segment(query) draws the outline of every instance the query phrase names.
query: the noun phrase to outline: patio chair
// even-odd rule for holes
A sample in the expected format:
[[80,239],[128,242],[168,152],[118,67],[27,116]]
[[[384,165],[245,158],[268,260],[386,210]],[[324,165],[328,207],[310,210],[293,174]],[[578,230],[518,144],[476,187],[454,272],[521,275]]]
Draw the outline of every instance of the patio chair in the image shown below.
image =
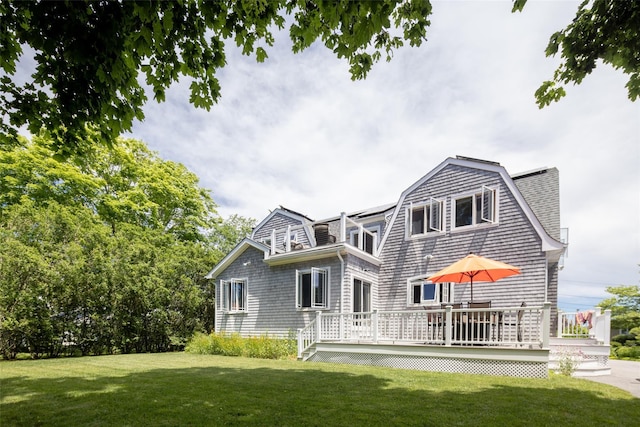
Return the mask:
[[[495,317],[489,312],[481,312],[469,312],[468,315],[467,326],[471,328],[474,341],[475,340],[481,340],[485,341],[489,340],[490,329],[493,325],[493,329],[495,333]],[[491,301],[471,301],[467,303],[467,308],[472,309],[476,309],[491,308]]]
[[[518,342],[522,342],[523,337],[522,330],[522,321],[524,310],[519,310],[516,316],[515,322],[505,323],[501,322],[500,327],[508,326],[517,328],[516,333],[516,337]],[[523,308],[527,306],[526,302],[523,301],[520,307]],[[500,336],[500,331],[499,334]]]

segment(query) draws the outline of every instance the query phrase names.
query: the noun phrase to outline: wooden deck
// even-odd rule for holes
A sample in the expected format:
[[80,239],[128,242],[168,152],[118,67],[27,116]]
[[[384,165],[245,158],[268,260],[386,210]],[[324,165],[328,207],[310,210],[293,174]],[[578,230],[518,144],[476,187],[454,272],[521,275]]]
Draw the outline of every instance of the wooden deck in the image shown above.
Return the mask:
[[[573,347],[580,342],[574,338],[554,338],[552,344],[549,334],[549,303],[539,307],[513,307],[490,309],[454,309],[450,306],[434,310],[331,314],[318,312],[316,319],[305,328],[298,331],[298,357],[306,361],[370,365],[443,372],[546,378],[555,365],[554,355],[567,346]],[[585,364],[598,365],[586,367],[588,375],[604,375],[608,374],[608,343],[605,336],[598,339],[598,331],[605,331],[609,325],[597,324],[590,333],[589,346],[583,345],[581,350]],[[603,323],[610,319],[610,313],[605,313]]]

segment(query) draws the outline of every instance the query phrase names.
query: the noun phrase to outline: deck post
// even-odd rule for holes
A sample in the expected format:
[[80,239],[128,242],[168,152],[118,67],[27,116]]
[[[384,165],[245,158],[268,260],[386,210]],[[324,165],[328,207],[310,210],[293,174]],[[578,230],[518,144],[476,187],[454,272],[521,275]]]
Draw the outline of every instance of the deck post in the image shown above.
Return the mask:
[[297,329],[297,336],[298,358],[299,360],[302,356],[303,346],[302,332],[302,329],[298,328],[300,329]]
[[606,309],[604,312],[604,329],[603,344],[608,345],[609,345],[610,341],[611,329],[610,323],[611,325],[611,309]]
[[289,225],[288,224],[286,232],[288,234],[285,236],[286,250],[287,253],[291,251],[291,225]]
[[340,242],[342,243],[346,241],[346,214],[345,212],[341,212],[340,217]]
[[550,337],[550,318],[551,320],[550,311],[551,303],[547,301],[543,303],[542,329],[541,331],[542,335],[542,349],[549,349]]
[[558,317],[557,326],[557,337],[560,338],[562,337],[563,331],[564,318],[563,317],[563,311],[559,309],[558,308],[558,312],[557,319]]
[[378,309],[374,309],[376,310],[373,310],[371,318],[372,336],[373,343],[377,343],[378,339]]
[[444,329],[445,335],[445,346],[451,346],[453,328],[452,327],[452,306],[448,304],[445,308],[445,320],[444,324],[445,330]]
[[317,311],[316,314],[316,340],[314,341],[318,342],[321,341],[321,311]]
[[276,231],[277,230],[273,229],[271,235],[271,245],[270,255],[275,255],[276,253]]
[[588,334],[590,338],[594,338],[600,342],[604,337],[604,316],[602,316],[602,310],[600,307],[596,307],[593,314],[592,323],[592,328],[589,329]]

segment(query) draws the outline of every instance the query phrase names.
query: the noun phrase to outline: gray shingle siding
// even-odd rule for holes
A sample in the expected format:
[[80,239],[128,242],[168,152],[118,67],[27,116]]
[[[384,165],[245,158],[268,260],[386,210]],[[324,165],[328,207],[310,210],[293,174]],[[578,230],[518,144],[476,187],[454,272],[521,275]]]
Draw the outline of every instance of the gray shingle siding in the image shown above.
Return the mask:
[[[279,230],[286,229],[288,225],[295,226],[303,224],[303,222],[277,212],[276,212],[271,219],[260,226],[260,228],[256,228],[253,233],[253,239],[257,241],[261,241],[266,238],[271,238],[273,229]],[[311,247],[311,243],[307,234],[307,233],[302,230],[296,230],[297,242]],[[277,237],[276,247],[279,249],[283,249],[284,241],[284,234],[280,233]]]
[[[512,306],[524,301],[531,305],[544,303],[546,270],[545,254],[540,251],[540,239],[533,227],[525,218],[519,205],[498,173],[452,165],[448,165],[405,197],[381,254],[382,264],[379,281],[381,298],[380,305],[382,310],[396,310],[407,309],[407,278],[419,275],[429,276],[466,255],[472,253],[503,261],[520,267],[523,274],[494,283],[474,283],[474,300],[491,300],[494,306]],[[452,230],[452,200],[457,195],[481,190],[482,185],[498,188],[499,208],[498,224]],[[429,199],[434,197],[445,201],[445,232],[428,237],[405,239],[406,208],[413,202],[418,203]],[[470,301],[470,284],[454,285],[455,302]],[[433,254],[433,259],[425,260],[426,254]]]
[[[545,300],[552,302],[552,331],[555,331],[558,271],[557,262],[549,262],[549,253],[543,251],[543,243],[549,239],[530,212],[534,213],[551,237],[559,238],[559,198],[558,171],[554,168],[538,173],[520,175],[512,182],[504,169],[495,164],[447,161],[403,192],[397,206],[389,205],[384,209],[393,209],[363,218],[352,217],[368,226],[380,225],[379,241],[385,235],[379,265],[365,260],[338,244],[335,251],[341,251],[343,264],[336,254],[326,254],[319,260],[300,262],[294,259],[285,265],[268,265],[263,251],[251,245],[218,274],[216,281],[218,293],[221,280],[248,278],[248,298],[247,313],[225,314],[218,303],[216,315],[217,331],[237,332],[244,336],[266,334],[283,336],[307,325],[316,315],[316,310],[297,310],[296,305],[296,271],[317,267],[330,269],[329,312],[351,312],[353,308],[353,279],[358,278],[372,284],[372,309],[387,310],[416,309],[407,305],[409,278],[418,276],[427,277],[471,252],[520,267],[521,274],[492,283],[478,282],[473,285],[475,300],[491,300],[494,307],[515,307],[524,301],[529,305],[542,305]],[[458,196],[480,192],[483,185],[496,189],[498,202],[497,223],[454,229],[452,225],[453,200]],[[430,233],[426,236],[407,238],[405,233],[407,208],[413,203],[427,202],[431,197],[444,201],[445,226],[443,233]],[[299,225],[309,220],[278,209],[261,223],[251,237],[256,241],[271,237],[272,229],[284,229],[289,225]],[[454,301],[469,302],[470,284],[454,284]],[[340,219],[329,219],[330,233],[340,239]],[[297,241],[312,247],[314,242],[300,230]],[[351,227],[347,226],[346,242],[350,242]],[[521,205],[522,198],[526,198],[531,209]],[[282,250],[282,238],[278,238],[277,249]],[[303,252],[291,258],[305,257]],[[395,214],[392,221],[388,220],[391,213]]]
[[247,313],[225,314],[218,301],[216,313],[216,330],[231,333],[238,333],[244,336],[253,336],[265,334],[286,337],[290,331],[294,331],[307,325],[311,319],[315,318],[317,310],[297,310],[296,305],[296,270],[306,270],[312,267],[329,268],[329,304],[332,312],[339,308],[341,273],[340,261],[335,257],[301,263],[270,267],[263,261],[264,253],[251,247],[244,252],[216,280],[216,292],[220,295],[220,280],[248,278]]

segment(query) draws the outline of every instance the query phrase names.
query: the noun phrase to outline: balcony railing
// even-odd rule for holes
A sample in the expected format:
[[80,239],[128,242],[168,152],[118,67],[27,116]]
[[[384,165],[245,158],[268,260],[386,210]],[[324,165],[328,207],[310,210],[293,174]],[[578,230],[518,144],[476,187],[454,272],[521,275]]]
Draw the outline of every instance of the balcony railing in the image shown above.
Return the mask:
[[[294,251],[314,248],[333,243],[349,244],[376,257],[378,256],[378,235],[365,228],[364,225],[350,218],[344,213],[342,213],[337,226],[336,234],[328,234],[326,241],[321,242],[318,238],[318,234],[313,231],[319,226],[325,226],[329,229],[329,224],[325,222],[312,222],[296,225],[290,225],[284,228],[272,230],[269,244],[271,249],[269,254],[274,255]],[[353,243],[347,234],[354,236]],[[310,235],[309,239],[301,237]]]
[[298,331],[299,356],[315,342],[364,342],[377,343],[442,345],[446,346],[459,345],[524,346],[535,348],[548,348],[549,340],[550,304],[546,303],[542,306],[495,308],[453,309],[451,305],[443,309],[412,311],[376,311],[368,313],[347,313],[335,314],[318,312],[316,319],[305,328]]
[[589,310],[581,312],[568,313],[560,311],[558,313],[558,327],[557,336],[564,338],[588,338],[595,339],[599,342],[607,344],[610,340],[610,328],[611,310],[606,310],[603,312],[599,307],[594,310]]

